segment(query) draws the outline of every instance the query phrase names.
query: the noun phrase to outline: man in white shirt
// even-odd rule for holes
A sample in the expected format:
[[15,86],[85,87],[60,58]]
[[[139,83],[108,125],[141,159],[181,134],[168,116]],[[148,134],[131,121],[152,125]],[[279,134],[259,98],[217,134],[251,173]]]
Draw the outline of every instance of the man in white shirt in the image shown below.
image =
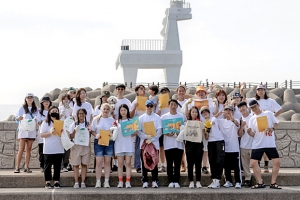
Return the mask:
[[253,137],[250,136],[247,132],[247,128],[249,125],[249,121],[252,116],[253,115],[250,115],[248,110],[247,103],[243,101],[244,102],[240,102],[237,106],[242,115],[242,119],[240,128],[238,132],[240,138],[240,150],[242,163],[245,179],[245,183],[243,184],[247,187],[251,187],[251,179],[250,162],[252,147],[252,143]]
[[[273,161],[272,176],[271,181],[270,188],[275,189],[281,189],[281,187],[276,183],[276,179],[279,171],[280,165],[280,161],[278,152],[276,148],[275,138],[274,134],[274,130],[278,127],[279,122],[272,112],[268,111],[262,111],[257,101],[252,99],[249,103],[251,110],[254,114],[249,121],[249,126],[247,130],[248,134],[252,136],[253,138],[252,146],[251,163],[255,177],[256,177],[257,183],[256,185],[252,186],[252,189],[261,188],[265,188],[265,185],[261,177],[261,171],[258,162],[262,157],[264,153]],[[268,128],[263,127],[268,123]]]

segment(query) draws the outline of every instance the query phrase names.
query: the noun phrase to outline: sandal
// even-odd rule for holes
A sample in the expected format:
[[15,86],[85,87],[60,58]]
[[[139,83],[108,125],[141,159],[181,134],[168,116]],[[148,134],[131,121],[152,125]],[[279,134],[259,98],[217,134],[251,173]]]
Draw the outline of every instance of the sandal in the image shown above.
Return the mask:
[[25,167],[24,172],[28,173],[32,173],[33,172],[29,169],[31,168],[26,168]]
[[273,189],[282,189],[278,184],[274,183],[275,184],[270,184],[270,188]]
[[16,168],[14,171],[14,173],[20,173],[20,168]]
[[265,185],[263,181],[262,184],[257,183],[257,184],[252,186],[251,189],[258,189],[265,188]]

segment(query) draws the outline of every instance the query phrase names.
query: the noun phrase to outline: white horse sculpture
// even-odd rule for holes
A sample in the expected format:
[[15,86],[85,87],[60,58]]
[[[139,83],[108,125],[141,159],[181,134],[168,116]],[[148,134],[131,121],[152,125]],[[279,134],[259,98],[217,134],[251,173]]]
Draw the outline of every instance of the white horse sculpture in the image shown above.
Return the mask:
[[119,66],[123,66],[123,71],[124,81],[128,83],[131,82],[135,85],[137,77],[137,73],[138,69],[164,69],[165,83],[179,83],[179,79],[182,62],[182,52],[180,48],[180,44],[177,21],[192,19],[190,4],[182,0],[170,0],[170,8],[167,8],[165,12],[166,16],[163,20],[163,28],[161,32],[161,36],[163,37],[163,40],[123,40],[122,42],[121,51],[117,59],[116,64],[116,70]]

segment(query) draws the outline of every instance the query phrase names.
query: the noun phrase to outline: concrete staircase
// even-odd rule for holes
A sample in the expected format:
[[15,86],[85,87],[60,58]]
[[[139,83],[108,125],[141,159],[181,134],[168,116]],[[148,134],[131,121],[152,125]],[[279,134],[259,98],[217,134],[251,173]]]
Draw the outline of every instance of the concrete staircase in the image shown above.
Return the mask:
[[[110,182],[111,188],[94,188],[95,182],[95,173],[89,173],[86,181],[87,189],[72,189],[74,183],[73,172],[62,173],[60,181],[62,188],[58,189],[45,189],[43,173],[37,170],[33,170],[31,174],[26,173],[14,174],[12,170],[0,170],[0,200],[5,199],[5,200],[12,199],[17,200],[21,199],[32,200],[47,199],[52,200],[57,199],[61,200],[68,199],[76,200],[103,199],[127,199],[161,199],[222,199],[226,200],[237,199],[253,199],[257,200],[264,199],[281,200],[296,199],[300,199],[300,170],[294,169],[282,169],[276,182],[284,188],[281,190],[270,189],[268,186],[264,189],[253,189],[247,188],[237,189],[233,188],[209,189],[206,186],[211,183],[209,175],[203,175],[201,182],[203,188],[199,189],[188,189],[189,182],[187,177],[187,173],[181,173],[181,178],[180,182],[181,188],[177,189],[173,188],[167,188],[168,183],[166,173],[159,173],[159,184],[160,188],[156,189],[150,188],[145,189],[141,188],[141,174],[133,172],[131,182],[132,188],[128,189],[124,188],[116,188],[118,179],[116,171],[111,174]],[[263,173],[262,175],[266,185],[270,184],[271,173]],[[149,175],[149,186],[151,186],[151,175]],[[254,177],[252,177],[252,184],[256,183]],[[221,182],[224,183],[224,178]]]

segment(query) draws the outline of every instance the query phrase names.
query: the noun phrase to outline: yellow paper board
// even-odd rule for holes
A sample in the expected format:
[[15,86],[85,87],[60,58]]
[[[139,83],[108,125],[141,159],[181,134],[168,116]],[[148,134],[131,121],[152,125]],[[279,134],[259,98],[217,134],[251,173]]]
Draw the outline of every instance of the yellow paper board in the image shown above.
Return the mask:
[[154,123],[153,121],[149,122],[145,122],[144,125],[144,130],[146,134],[147,135],[156,136],[156,132],[155,128]]
[[100,130],[100,138],[98,140],[98,144],[101,145],[105,146],[109,146],[110,134],[111,134],[110,130]]
[[137,96],[137,104],[138,102],[137,110],[142,111],[146,111],[146,108],[145,104],[148,99],[148,97],[142,96]]
[[158,96],[160,105],[161,110],[163,108],[167,108],[168,106],[168,102],[170,98],[168,93],[164,93],[166,94],[161,94]]
[[58,120],[54,120],[54,124],[53,127],[55,128],[55,132],[54,130],[53,135],[56,135],[61,136],[62,132],[61,134],[61,130],[62,130],[64,125],[64,121]]
[[195,105],[198,109],[202,109],[200,108],[204,106],[209,106],[208,101],[209,100],[200,100],[202,101],[198,100],[194,100],[194,107]]
[[260,132],[264,132],[265,130],[265,129],[269,128],[268,121],[268,120],[267,116],[260,116],[262,117],[258,117],[256,118],[257,122],[258,130]]

